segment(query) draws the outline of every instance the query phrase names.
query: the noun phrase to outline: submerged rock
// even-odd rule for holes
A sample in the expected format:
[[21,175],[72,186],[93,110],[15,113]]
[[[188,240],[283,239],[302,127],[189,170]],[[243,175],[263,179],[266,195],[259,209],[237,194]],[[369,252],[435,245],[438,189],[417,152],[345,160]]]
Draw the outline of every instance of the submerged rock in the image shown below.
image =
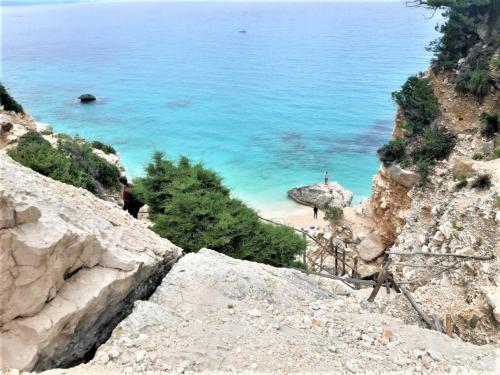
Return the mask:
[[81,94],[78,99],[83,103],[86,103],[96,101],[96,97],[94,95],[90,94]]
[[336,182],[330,182],[326,184],[322,183],[294,188],[288,191],[288,196],[292,199],[301,204],[312,206],[316,206],[321,209],[325,209],[329,207],[345,207],[350,206],[353,196],[352,192],[351,192]]
[[149,296],[181,253],[179,248],[148,230],[145,224],[136,220],[112,203],[101,200],[85,190],[52,180],[18,164],[0,151],[0,278],[0,342],[1,366],[29,370],[39,370],[70,365],[82,359],[97,346],[107,339],[111,331],[128,313],[136,300]]

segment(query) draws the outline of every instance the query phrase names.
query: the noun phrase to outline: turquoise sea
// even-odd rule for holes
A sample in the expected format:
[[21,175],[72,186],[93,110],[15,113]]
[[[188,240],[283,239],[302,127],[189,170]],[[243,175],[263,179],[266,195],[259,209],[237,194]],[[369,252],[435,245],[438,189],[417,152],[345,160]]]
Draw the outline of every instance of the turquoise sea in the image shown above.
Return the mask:
[[[55,130],[110,143],[118,149],[131,177],[139,176],[154,150],[164,151],[170,159],[185,155],[218,171],[237,196],[258,207],[286,200],[286,192],[290,187],[321,181],[325,169],[336,180],[354,192],[357,201],[369,195],[372,177],[379,165],[375,150],[390,138],[395,108],[389,93],[399,88],[407,76],[426,69],[431,56],[424,47],[437,36],[434,27],[437,19],[426,19],[424,11],[396,3],[295,3],[202,2],[198,3],[93,3],[2,7],[1,80],[38,121],[52,124]],[[75,97],[87,92],[95,94],[99,102],[89,105],[80,105]]]

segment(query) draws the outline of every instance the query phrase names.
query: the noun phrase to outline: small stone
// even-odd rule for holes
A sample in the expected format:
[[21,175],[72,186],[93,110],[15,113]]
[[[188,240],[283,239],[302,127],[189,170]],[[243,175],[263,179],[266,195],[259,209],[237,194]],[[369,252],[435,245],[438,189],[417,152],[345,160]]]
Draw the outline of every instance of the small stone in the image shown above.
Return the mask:
[[357,373],[358,371],[358,367],[355,361],[353,360],[347,360],[345,364],[345,368],[349,371],[353,373]]
[[261,311],[257,309],[253,309],[248,311],[248,315],[252,317],[261,317],[262,315]]
[[383,340],[384,339],[389,341],[393,341],[394,339],[394,335],[392,331],[388,329],[384,329],[382,333]]
[[135,358],[136,362],[142,362],[144,360],[146,353],[146,351],[142,350],[138,350],[135,354]]
[[432,350],[427,350],[427,353],[433,360],[438,361],[444,361],[445,359],[442,353]]
[[118,358],[120,356],[120,352],[116,346],[112,347],[107,353],[110,359]]
[[102,352],[98,355],[97,360],[103,364],[107,364],[109,362],[110,358],[107,352]]

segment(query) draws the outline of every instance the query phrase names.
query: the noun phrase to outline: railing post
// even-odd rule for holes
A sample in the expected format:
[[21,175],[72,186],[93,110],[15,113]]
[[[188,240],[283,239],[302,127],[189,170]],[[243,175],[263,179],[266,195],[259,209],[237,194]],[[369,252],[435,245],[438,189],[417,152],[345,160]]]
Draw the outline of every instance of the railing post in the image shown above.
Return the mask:
[[334,246],[334,250],[335,264],[335,274],[337,277],[338,273],[338,247],[336,246]]
[[346,271],[346,265],[345,261],[346,253],[345,248],[342,252],[342,272],[341,276],[345,275]]

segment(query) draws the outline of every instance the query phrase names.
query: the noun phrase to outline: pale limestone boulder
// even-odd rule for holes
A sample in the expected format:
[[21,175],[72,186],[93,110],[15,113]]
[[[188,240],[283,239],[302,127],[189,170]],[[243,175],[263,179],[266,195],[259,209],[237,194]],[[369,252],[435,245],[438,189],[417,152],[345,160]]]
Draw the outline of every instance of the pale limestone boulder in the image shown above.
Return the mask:
[[389,166],[384,166],[383,163],[379,171],[383,176],[392,180],[407,188],[411,188],[421,181],[421,176],[417,173],[406,169],[402,169],[398,164],[393,164]]
[[353,196],[352,192],[351,192],[336,182],[330,182],[326,184],[322,183],[294,188],[288,191],[288,196],[292,199],[301,204],[312,206],[316,206],[321,209],[325,209],[329,207],[345,207],[350,206]]
[[496,320],[500,323],[500,287],[496,286],[489,286],[487,287],[483,287],[482,290],[487,302],[490,306],[492,310]]
[[385,250],[385,246],[384,246],[378,233],[376,232],[370,232],[357,246],[357,250],[361,258],[365,261],[370,262],[376,259],[383,254]]
[[87,191],[54,181],[16,163],[0,150],[0,350],[3,367],[11,367],[29,370],[63,366],[84,355],[97,343],[103,342],[111,330],[135,300],[150,294],[161,278],[181,253],[180,249],[150,231],[144,223],[134,219],[119,207],[96,197]]

